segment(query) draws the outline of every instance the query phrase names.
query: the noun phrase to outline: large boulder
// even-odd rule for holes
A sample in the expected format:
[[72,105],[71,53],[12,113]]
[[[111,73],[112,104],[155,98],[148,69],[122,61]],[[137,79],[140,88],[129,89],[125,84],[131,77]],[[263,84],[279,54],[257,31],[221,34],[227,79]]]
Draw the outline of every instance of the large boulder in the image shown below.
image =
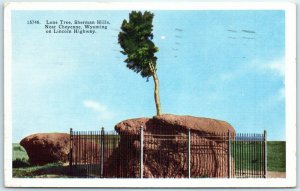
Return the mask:
[[[187,177],[187,142],[187,135],[188,129],[190,129],[191,137],[190,143],[191,147],[191,154],[190,158],[191,164],[191,177],[226,177],[228,173],[227,169],[228,149],[227,135],[228,131],[233,137],[235,134],[235,130],[230,124],[224,121],[214,119],[189,116],[183,116],[166,114],[149,118],[143,118],[131,119],[120,122],[115,127],[116,131],[121,135],[119,146],[112,154],[106,171],[110,177],[139,177],[140,145],[140,127],[142,126],[144,130],[143,152],[144,164],[144,171],[143,177],[148,178],[169,177],[180,178]],[[118,162],[122,159],[122,163]]]
[[39,165],[56,162],[64,162],[68,161],[68,157],[70,145],[70,135],[65,133],[38,133],[40,134],[35,134],[25,137],[20,143],[25,149],[29,157],[29,160],[30,164]]

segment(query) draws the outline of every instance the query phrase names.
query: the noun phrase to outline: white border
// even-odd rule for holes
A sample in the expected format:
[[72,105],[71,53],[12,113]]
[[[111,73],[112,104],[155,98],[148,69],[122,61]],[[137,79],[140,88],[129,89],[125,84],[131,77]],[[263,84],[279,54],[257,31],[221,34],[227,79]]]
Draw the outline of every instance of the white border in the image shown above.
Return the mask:
[[[170,187],[267,187],[296,187],[296,7],[294,3],[276,2],[271,3],[267,2],[244,2],[240,3],[236,2],[232,2],[228,3],[222,2],[205,3],[201,2],[164,2],[160,3],[156,2],[152,3],[148,2],[137,3],[123,2],[106,2],[90,3],[75,2],[73,3],[9,3],[5,5],[4,16],[4,112],[4,124],[5,128],[4,137],[5,141],[4,150],[4,164],[5,186],[8,187],[147,187],[151,188]],[[147,10],[151,10],[285,10],[286,14],[285,20],[286,26],[286,42],[286,73],[285,77],[286,97],[286,178],[266,179],[169,179],[74,179],[69,179],[61,178],[57,179],[51,178],[35,178],[31,179],[25,178],[12,178],[12,120],[11,116],[12,112],[11,99],[11,29],[11,11],[14,10]]]

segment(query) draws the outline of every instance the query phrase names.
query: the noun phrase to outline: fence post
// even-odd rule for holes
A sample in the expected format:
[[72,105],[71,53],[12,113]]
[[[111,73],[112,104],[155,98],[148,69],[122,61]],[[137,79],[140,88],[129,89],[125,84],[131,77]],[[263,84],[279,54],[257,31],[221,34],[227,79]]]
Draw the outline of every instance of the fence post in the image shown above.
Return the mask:
[[267,133],[265,129],[264,131],[264,175],[266,179],[267,177]]
[[140,178],[143,179],[143,126],[141,126],[140,129]]
[[104,127],[101,128],[101,132],[100,147],[100,151],[101,155],[100,162],[100,177],[103,178],[103,171],[104,155]]
[[190,128],[188,128],[187,144],[188,149],[187,158],[187,164],[188,176],[189,180],[191,176],[191,168],[190,170],[191,164],[190,166],[191,151],[190,143],[191,141],[190,132]]
[[72,158],[73,154],[73,131],[71,127],[70,129],[70,149],[69,156],[69,160],[70,174],[72,175],[73,168],[72,170],[73,163],[72,165],[73,160],[72,162],[73,156]]
[[228,178],[231,178],[231,140],[230,131],[228,131],[228,157],[227,155],[228,159]]

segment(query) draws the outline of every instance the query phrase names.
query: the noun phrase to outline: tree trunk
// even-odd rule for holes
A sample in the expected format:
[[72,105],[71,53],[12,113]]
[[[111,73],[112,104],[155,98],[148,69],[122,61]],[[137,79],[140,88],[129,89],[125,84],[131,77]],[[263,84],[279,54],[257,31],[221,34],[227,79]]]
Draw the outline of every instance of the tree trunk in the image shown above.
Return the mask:
[[160,101],[159,92],[159,82],[158,77],[156,71],[156,70],[152,64],[153,63],[149,63],[150,68],[154,82],[154,96],[156,108],[157,115],[161,115],[162,114],[161,109]]

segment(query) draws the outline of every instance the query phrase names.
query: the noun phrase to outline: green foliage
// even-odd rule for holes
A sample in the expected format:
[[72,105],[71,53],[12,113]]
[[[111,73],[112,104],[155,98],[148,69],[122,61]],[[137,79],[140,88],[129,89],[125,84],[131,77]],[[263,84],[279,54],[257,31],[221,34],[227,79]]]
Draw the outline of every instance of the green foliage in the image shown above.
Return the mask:
[[123,51],[121,51],[122,54],[127,55],[127,59],[123,61],[127,63],[127,67],[137,73],[140,73],[142,77],[147,77],[147,79],[152,76],[152,73],[149,64],[151,63],[156,71],[156,62],[157,58],[154,54],[159,50],[152,41],[153,37],[152,29],[153,27],[152,23],[154,15],[146,10],[144,13],[140,12],[132,11],[129,15],[129,21],[124,20],[121,26],[121,31],[118,36],[118,41]]

